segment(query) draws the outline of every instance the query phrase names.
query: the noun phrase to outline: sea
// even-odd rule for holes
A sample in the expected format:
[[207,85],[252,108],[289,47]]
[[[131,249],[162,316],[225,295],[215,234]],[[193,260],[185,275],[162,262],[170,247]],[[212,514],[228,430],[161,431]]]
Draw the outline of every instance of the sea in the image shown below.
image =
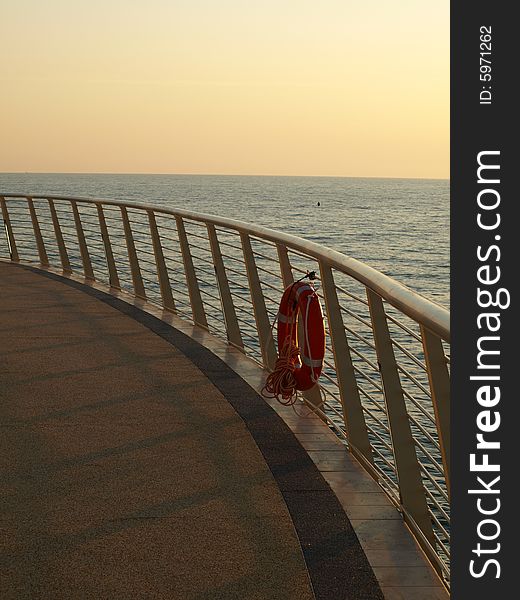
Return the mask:
[[177,208],[233,218],[293,234],[318,243],[364,262],[449,309],[449,180],[381,178],[200,175],[78,174],[0,173],[0,193],[45,194],[133,201],[170,208]]

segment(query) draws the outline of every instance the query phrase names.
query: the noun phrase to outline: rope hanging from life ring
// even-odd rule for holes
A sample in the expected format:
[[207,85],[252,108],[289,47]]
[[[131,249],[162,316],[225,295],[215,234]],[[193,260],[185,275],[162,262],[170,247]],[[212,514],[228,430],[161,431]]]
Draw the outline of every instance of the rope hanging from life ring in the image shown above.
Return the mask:
[[[322,309],[316,290],[311,282],[315,277],[315,272],[310,272],[303,278],[287,287],[282,296],[277,318],[277,337],[278,355],[273,372],[269,374],[262,392],[263,397],[274,397],[283,405],[294,405],[297,399],[297,392],[311,389],[317,382],[322,370],[325,351],[325,332]],[[310,282],[303,282],[304,278],[309,278]],[[299,340],[299,332],[303,338]]]

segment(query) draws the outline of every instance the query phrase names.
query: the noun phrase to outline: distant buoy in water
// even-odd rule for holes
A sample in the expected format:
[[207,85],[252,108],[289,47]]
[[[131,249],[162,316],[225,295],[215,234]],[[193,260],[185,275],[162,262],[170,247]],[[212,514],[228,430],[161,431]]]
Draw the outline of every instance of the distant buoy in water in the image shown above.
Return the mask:
[[318,200],[317,205],[318,207],[322,205],[320,203]]

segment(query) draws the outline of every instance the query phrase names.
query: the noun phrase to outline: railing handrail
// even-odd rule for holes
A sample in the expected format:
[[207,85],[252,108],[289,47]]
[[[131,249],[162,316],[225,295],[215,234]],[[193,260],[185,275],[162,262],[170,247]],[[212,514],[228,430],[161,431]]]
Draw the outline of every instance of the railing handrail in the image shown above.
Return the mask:
[[[299,237],[243,221],[143,202],[42,194],[0,194],[0,211],[7,247],[2,243],[1,253],[16,262],[26,262],[70,276],[110,286],[111,293],[128,292],[140,301],[149,301],[224,340],[269,371],[274,367],[277,352],[271,324],[278,308],[277,298],[272,298],[271,288],[280,294],[309,268],[319,273],[328,343],[322,384],[302,392],[301,400],[332,427],[400,509],[406,523],[439,573],[449,579],[449,493],[450,487],[449,358],[446,352],[450,336],[449,311],[384,274],[358,260]],[[398,318],[402,314],[414,324]]]
[[238,220],[175,208],[171,209],[161,206],[130,201],[108,200],[104,199],[67,196],[58,196],[50,194],[30,194],[0,193],[3,198],[24,198],[62,200],[105,205],[122,206],[181,217],[250,234],[275,243],[279,243],[323,261],[332,267],[352,277],[376,293],[404,314],[422,325],[445,341],[450,342],[450,314],[448,310],[372,267],[356,259],[308,240],[286,233]]

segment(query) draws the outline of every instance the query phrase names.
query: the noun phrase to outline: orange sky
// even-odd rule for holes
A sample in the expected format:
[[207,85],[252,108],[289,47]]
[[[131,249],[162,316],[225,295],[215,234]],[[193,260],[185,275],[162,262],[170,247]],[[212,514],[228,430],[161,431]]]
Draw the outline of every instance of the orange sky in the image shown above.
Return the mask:
[[321,0],[264,0],[260,3],[235,0],[105,0],[2,0],[1,14],[0,93],[0,171],[186,173],[416,177],[449,178],[449,2],[417,0]]

